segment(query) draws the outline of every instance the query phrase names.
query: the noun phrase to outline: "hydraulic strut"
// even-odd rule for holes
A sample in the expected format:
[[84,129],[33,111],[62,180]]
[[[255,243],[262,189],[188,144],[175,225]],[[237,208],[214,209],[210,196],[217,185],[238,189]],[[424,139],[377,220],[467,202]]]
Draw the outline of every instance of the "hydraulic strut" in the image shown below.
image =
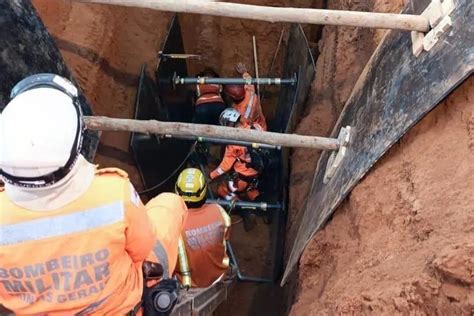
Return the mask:
[[237,201],[231,201],[219,199],[215,200],[216,199],[208,199],[207,198],[206,203],[211,204],[218,204],[225,207],[235,207],[239,209],[245,209],[260,210],[264,211],[272,209],[277,210],[281,210],[282,207],[280,203],[273,203],[259,202]]
[[277,146],[273,145],[256,143],[249,142],[236,140],[232,140],[217,138],[208,137],[194,136],[186,136],[165,134],[162,137],[170,139],[179,139],[195,141],[203,143],[207,143],[222,144],[228,145],[249,146],[253,148],[262,148],[267,149],[280,150],[282,146]]
[[251,78],[247,79],[243,78],[218,78],[196,77],[180,77],[175,74],[172,79],[173,85],[181,85],[204,84],[216,84],[227,85],[231,84],[240,85],[251,85],[255,84],[262,85],[295,85],[297,82],[296,74],[291,78]]

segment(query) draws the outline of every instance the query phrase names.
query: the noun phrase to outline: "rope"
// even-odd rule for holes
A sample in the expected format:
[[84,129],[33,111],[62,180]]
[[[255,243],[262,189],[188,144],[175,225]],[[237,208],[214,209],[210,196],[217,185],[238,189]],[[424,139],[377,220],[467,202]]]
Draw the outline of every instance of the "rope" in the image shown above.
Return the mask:
[[170,180],[171,178],[175,176],[178,171],[182,168],[187,161],[188,159],[194,151],[197,143],[197,140],[191,147],[189,152],[182,162],[180,164],[166,179],[150,188],[138,192],[139,196],[153,191],[160,187]]

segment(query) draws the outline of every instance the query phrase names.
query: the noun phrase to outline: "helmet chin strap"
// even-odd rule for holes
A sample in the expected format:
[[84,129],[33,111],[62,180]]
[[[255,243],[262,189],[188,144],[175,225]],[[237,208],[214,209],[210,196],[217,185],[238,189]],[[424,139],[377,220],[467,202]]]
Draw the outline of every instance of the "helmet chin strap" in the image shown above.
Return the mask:
[[28,188],[7,184],[5,185],[6,193],[9,198],[14,204],[27,209],[35,211],[51,211],[62,207],[70,203],[80,197],[90,188],[95,176],[95,166],[91,164],[80,154],[77,162],[69,174],[60,181],[51,186],[39,188]]

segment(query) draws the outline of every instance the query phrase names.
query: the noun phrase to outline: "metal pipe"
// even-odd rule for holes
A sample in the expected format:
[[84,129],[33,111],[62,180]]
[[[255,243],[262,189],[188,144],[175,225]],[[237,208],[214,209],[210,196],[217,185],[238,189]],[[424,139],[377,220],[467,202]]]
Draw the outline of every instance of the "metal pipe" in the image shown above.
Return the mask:
[[161,51],[159,51],[158,56],[165,59],[167,58],[172,59],[196,59],[200,60],[201,58],[201,56],[196,54],[192,54],[176,53],[164,53]]
[[231,201],[219,199],[207,199],[206,203],[211,204],[218,204],[224,207],[236,207],[240,209],[251,209],[253,210],[258,209],[264,211],[272,209],[279,210],[283,209],[282,208],[281,204],[279,203],[270,204],[265,202],[259,202],[237,201]]
[[285,79],[279,78],[251,78],[247,79],[243,78],[218,78],[196,77],[188,77],[182,78],[178,76],[172,79],[175,85],[208,84],[215,84],[228,85],[232,84],[239,85],[251,85],[255,84],[260,85],[295,85],[297,81],[296,78],[289,78]]
[[162,136],[169,139],[179,139],[195,141],[206,143],[222,144],[229,145],[250,146],[254,148],[260,148],[276,150],[280,150],[282,148],[279,146],[247,142],[245,141],[231,140],[216,138],[212,138],[196,136],[179,136],[167,134]]
[[272,283],[273,281],[272,279],[259,277],[255,277],[243,275],[240,270],[235,254],[231,245],[229,241],[226,241],[226,246],[229,257],[233,264],[237,272],[237,278],[239,281],[246,282],[267,283]]

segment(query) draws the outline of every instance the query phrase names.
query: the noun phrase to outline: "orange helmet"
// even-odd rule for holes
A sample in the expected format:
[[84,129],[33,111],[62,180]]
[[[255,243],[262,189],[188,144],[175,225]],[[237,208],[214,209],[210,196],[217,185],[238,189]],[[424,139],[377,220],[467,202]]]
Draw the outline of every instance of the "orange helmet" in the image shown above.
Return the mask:
[[224,89],[225,94],[229,96],[234,102],[238,102],[244,99],[245,95],[245,90],[244,85],[226,85]]

